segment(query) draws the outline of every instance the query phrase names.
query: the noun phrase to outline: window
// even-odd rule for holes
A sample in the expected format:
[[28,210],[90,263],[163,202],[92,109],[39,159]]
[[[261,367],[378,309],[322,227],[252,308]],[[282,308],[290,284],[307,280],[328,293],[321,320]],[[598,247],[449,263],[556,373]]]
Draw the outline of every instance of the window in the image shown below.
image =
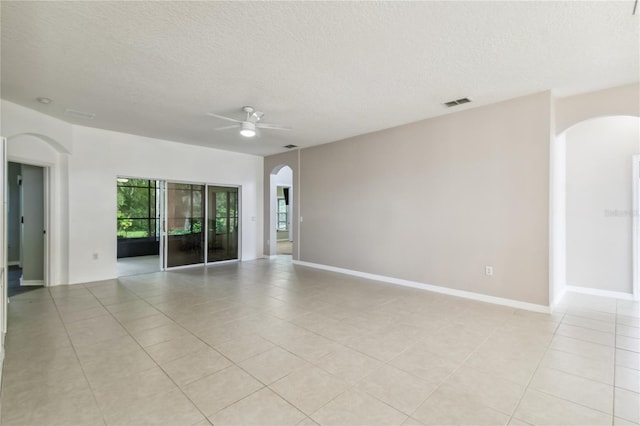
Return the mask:
[[146,238],[151,238],[155,239],[157,235],[156,202],[157,186],[156,181],[150,180],[118,178],[117,185],[117,199],[118,203],[117,218],[117,235],[119,239]]
[[203,206],[205,186],[204,185],[176,183],[169,183],[167,190],[168,209],[167,216],[167,220],[168,226],[167,231],[168,235],[176,235],[199,234],[203,232],[204,209]]
[[287,206],[284,198],[278,198],[278,211],[277,230],[284,231],[288,230],[288,211]]

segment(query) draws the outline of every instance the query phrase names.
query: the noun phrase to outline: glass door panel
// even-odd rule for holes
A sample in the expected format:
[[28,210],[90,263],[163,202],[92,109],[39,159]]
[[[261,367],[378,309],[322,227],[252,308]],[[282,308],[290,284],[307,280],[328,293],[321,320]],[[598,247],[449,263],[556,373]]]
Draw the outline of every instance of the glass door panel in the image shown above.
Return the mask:
[[205,185],[166,182],[166,267],[173,267],[204,263],[205,242],[203,229],[204,215]]
[[208,186],[208,202],[207,215],[208,219],[207,252],[207,262],[212,262],[238,259],[238,188],[213,186]]

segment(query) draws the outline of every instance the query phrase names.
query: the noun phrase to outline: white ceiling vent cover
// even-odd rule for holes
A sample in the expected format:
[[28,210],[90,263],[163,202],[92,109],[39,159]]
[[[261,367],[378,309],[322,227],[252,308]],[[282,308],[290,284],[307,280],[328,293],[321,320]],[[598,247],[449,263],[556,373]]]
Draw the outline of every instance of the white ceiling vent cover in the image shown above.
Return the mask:
[[67,108],[64,114],[72,117],[86,119],[91,120],[95,117],[94,113],[85,112]]

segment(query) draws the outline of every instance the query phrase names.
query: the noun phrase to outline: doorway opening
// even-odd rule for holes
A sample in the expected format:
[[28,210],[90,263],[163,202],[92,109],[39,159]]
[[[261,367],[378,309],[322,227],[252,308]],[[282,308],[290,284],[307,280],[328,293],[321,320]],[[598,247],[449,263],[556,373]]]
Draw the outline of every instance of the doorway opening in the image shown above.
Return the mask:
[[47,285],[48,272],[47,227],[48,220],[47,187],[47,169],[39,166],[14,162],[7,162],[7,263],[8,267],[7,280],[7,291],[9,297],[39,288]]
[[293,243],[290,217],[291,215],[290,209],[291,187],[289,186],[277,185],[277,216],[276,220],[277,245],[277,255],[292,255],[292,247]]
[[275,194],[272,195],[272,201],[275,197],[275,202],[272,202],[272,216],[274,219],[272,222],[272,228],[276,228],[273,233],[276,243],[276,254],[280,256],[292,256],[293,252],[293,230],[291,218],[292,218],[293,194],[293,170],[288,166],[284,166],[274,175],[271,176],[275,184]]
[[575,124],[557,136],[552,147],[552,173],[551,280],[550,292],[552,305],[558,304],[565,291],[625,299],[638,299],[638,195],[636,189],[639,165],[633,159],[640,155],[639,118],[631,116],[603,116],[588,119]]
[[117,177],[117,268],[118,276],[126,276],[161,271],[160,246],[160,233],[159,198],[160,186],[157,180]]

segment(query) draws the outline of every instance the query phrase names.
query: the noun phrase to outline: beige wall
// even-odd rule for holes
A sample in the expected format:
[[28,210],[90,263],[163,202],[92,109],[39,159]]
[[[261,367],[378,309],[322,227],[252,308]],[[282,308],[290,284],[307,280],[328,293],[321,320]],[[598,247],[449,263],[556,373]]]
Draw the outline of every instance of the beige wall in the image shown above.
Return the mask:
[[582,122],[566,131],[567,239],[567,285],[615,292],[632,293],[632,211],[631,159],[633,154],[640,154],[640,117],[602,117]]
[[582,121],[601,116],[638,116],[640,113],[640,83],[637,83],[629,85],[621,86],[573,96],[557,99],[556,104],[556,128],[558,135],[572,126]]
[[[545,92],[353,138],[302,150],[299,167],[302,198],[296,197],[300,204],[300,260],[543,305],[549,303],[549,157],[551,126],[551,95]],[[484,276],[484,265],[494,266],[494,277]],[[269,157],[265,160],[265,173],[269,167],[276,159]]]

